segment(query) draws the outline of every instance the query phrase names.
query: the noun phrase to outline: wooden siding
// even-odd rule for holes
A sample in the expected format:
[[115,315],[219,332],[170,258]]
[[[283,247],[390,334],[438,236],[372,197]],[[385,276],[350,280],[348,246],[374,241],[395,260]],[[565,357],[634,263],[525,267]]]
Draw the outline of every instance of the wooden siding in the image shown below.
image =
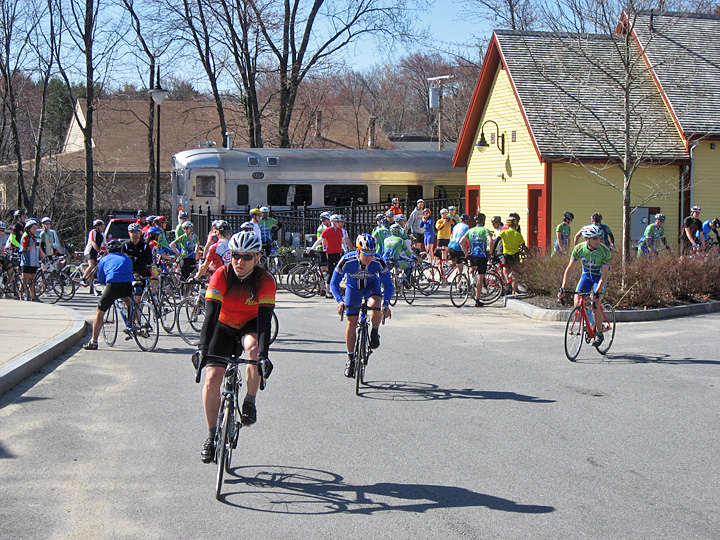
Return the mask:
[[[525,224],[528,200],[528,184],[544,184],[544,167],[539,161],[537,154],[506,71],[499,67],[496,73],[486,109],[483,113],[480,126],[490,119],[497,123],[501,133],[505,133],[505,155],[502,155],[496,144],[491,142],[491,134],[497,133],[492,123],[485,125],[484,134],[490,146],[483,154],[474,146],[480,138],[480,130],[476,131],[472,152],[469,157],[467,169],[467,188],[480,187],[480,210],[488,216],[499,215],[504,218],[514,211],[521,215],[521,227]],[[516,140],[512,141],[512,131],[516,131]],[[476,208],[468,208],[468,212],[472,215]],[[499,175],[506,177],[504,181]]]
[[[569,211],[576,215],[571,227],[573,237],[581,227],[590,223],[590,216],[597,211],[603,215],[603,223],[609,226],[615,237],[618,252],[621,248],[622,234],[622,198],[620,192],[593,179],[593,175],[581,166],[555,163],[552,167],[552,186],[551,225],[553,237],[555,228],[562,220],[564,211]],[[680,166],[675,165],[645,167],[638,170],[633,177],[631,204],[638,204],[649,191],[649,186],[662,182],[675,186],[679,185]],[[674,248],[677,244],[677,238],[679,229],[678,204],[679,192],[676,190],[666,196],[653,199],[642,205],[646,207],[658,207],[666,216],[665,228],[667,241]],[[604,171],[605,176],[617,185],[622,185],[622,177],[619,168]]]
[[[720,216],[720,141],[702,141],[694,151],[694,164],[692,204],[700,206],[702,210],[701,215],[702,220],[712,219]],[[711,144],[715,144],[715,148],[711,150]]]

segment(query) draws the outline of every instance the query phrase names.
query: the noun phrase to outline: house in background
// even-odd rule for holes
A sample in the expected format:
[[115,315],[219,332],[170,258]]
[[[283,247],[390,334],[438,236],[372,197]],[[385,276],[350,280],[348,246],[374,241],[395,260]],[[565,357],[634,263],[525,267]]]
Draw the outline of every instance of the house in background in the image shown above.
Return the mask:
[[676,243],[682,217],[688,214],[691,203],[703,206],[702,219],[720,216],[720,151],[716,145],[720,138],[720,67],[715,59],[720,57],[720,16],[641,13],[631,26],[626,17],[617,30],[631,29],[631,37],[644,53],[634,69],[635,83],[630,96],[632,115],[624,114],[622,89],[612,79],[624,73],[611,37],[604,35],[581,35],[507,31],[494,31],[455,154],[454,165],[467,167],[466,186],[467,211],[472,215],[478,207],[484,214],[506,216],[514,210],[523,216],[521,224],[528,246],[549,250],[564,211],[574,212],[573,234],[596,212],[600,212],[620,243],[622,236],[622,172],[616,158],[623,155],[625,117],[631,122],[629,145],[635,155],[643,155],[643,164],[633,175],[631,205],[640,207],[632,214],[632,237],[636,241],[656,211],[668,216],[665,226],[668,241]]

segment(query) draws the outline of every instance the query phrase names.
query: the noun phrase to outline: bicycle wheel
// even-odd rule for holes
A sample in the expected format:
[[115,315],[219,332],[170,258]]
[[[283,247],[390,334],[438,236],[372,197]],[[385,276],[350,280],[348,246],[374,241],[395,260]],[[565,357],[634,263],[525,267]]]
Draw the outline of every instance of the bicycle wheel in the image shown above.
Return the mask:
[[318,294],[320,278],[316,269],[312,267],[296,267],[288,277],[288,282],[289,288],[293,293],[302,298],[309,298]]
[[[224,471],[229,474],[233,451],[236,446],[240,427],[240,423],[235,421],[235,407],[229,407],[229,412],[228,431],[226,455]],[[240,389],[236,389],[236,391]]]
[[204,299],[195,297],[189,297],[180,302],[177,307],[177,325],[179,334],[186,343],[192,346],[198,345],[201,331],[204,320],[205,310]]
[[[33,288],[35,297],[40,301],[42,301],[42,297],[48,289],[47,277],[45,273],[39,270],[38,271],[30,284]],[[46,301],[53,303],[51,298],[46,298]]]
[[216,439],[216,460],[217,468],[215,492],[216,499],[220,501],[221,487],[222,489],[223,474],[226,464],[228,440],[229,436],[229,409],[233,407],[232,402],[226,403],[221,412],[221,418],[219,418]]
[[585,323],[582,312],[582,306],[576,306],[570,313],[567,320],[564,343],[565,353],[567,357],[570,361],[574,362],[579,354],[585,337]]
[[450,295],[451,301],[455,307],[459,308],[465,305],[469,296],[470,284],[469,280],[465,274],[458,274],[451,283],[450,288]]
[[152,351],[156,346],[159,336],[159,325],[156,313],[152,305],[145,301],[135,304],[133,311],[133,321],[131,322],[133,336],[139,348],[145,351]]
[[73,299],[74,297],[77,286],[75,282],[71,278],[69,274],[64,271],[64,269],[57,273],[58,274],[63,284],[63,300],[69,301]]
[[168,293],[164,287],[160,291],[157,297],[155,297],[154,302],[157,302],[156,311],[162,327],[165,332],[169,334],[172,333],[176,320],[176,314],[175,301],[171,294]]
[[355,394],[359,396],[360,394],[359,390],[361,384],[364,384],[364,376],[367,359],[367,323],[362,323],[358,325],[355,352]]
[[428,296],[437,291],[440,285],[441,279],[440,271],[436,267],[429,264],[423,264],[418,267],[417,272],[417,287],[421,294]]
[[[402,293],[405,300],[407,304],[411,305],[414,301],[416,294],[415,288],[411,282],[407,284],[403,283]],[[408,278],[411,279],[413,278]]]
[[108,310],[104,313],[102,332],[103,339],[107,345],[111,347],[115,344],[117,338],[119,322],[118,321],[118,314],[116,305],[113,303]]
[[44,297],[52,304],[56,303],[64,297],[63,287],[63,281],[57,272],[54,271],[44,274],[45,284]]
[[485,306],[493,303],[499,299],[503,292],[503,283],[501,277],[495,273],[491,272],[485,274],[481,294],[481,300]]
[[272,344],[275,340],[277,336],[279,328],[279,324],[276,313],[273,310],[272,315],[271,321],[270,338],[270,343]]
[[401,285],[399,281],[397,273],[393,272],[392,280],[393,282],[393,294],[390,300],[390,305],[394,307],[397,303],[400,292]]
[[601,346],[597,347],[598,352],[603,355],[607,353],[613,342],[615,333],[616,321],[616,316],[614,308],[610,303],[603,303],[602,306],[604,314],[602,328],[603,328],[604,340]]

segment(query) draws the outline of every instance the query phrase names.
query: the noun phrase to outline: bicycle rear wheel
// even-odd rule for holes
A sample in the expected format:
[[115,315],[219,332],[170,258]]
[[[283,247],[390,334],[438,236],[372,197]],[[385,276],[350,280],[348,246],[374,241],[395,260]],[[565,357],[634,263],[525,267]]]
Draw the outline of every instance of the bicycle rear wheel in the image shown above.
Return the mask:
[[603,303],[602,306],[604,314],[602,327],[604,336],[604,340],[601,346],[597,347],[598,352],[603,355],[607,353],[613,342],[615,333],[616,321],[616,316],[614,308],[610,303]]
[[112,347],[116,342],[118,331],[118,314],[116,305],[113,303],[108,310],[104,314],[102,331],[103,339],[108,346]]
[[58,274],[63,284],[63,300],[69,301],[73,299],[74,297],[77,285],[70,277],[69,273],[65,273],[65,269],[64,269],[60,271],[59,270]]
[[364,376],[367,363],[368,346],[367,323],[360,323],[357,330],[358,334],[357,335],[355,351],[355,394],[359,396],[360,394],[360,385],[365,383]]
[[45,281],[45,289],[44,294],[48,301],[53,304],[64,298],[64,289],[63,280],[57,271],[51,271],[53,272],[44,273]]
[[407,304],[411,305],[414,301],[416,294],[415,288],[412,283],[408,283],[402,282],[402,290],[403,296]]
[[417,286],[421,294],[428,296],[437,291],[440,285],[441,279],[440,271],[434,266],[428,263],[418,266],[417,273]]
[[481,301],[486,305],[492,304],[499,299],[503,292],[503,283],[501,277],[497,274],[493,272],[485,273],[483,284],[481,291]]
[[452,282],[450,286],[450,295],[451,301],[455,307],[459,308],[465,305],[469,296],[470,282],[465,274],[458,274]]
[[156,313],[152,305],[144,301],[137,304],[132,311],[133,313],[133,319],[130,323],[133,329],[133,336],[139,348],[145,351],[152,351],[156,346],[159,336],[159,325]]
[[216,459],[217,469],[215,491],[216,500],[220,500],[221,491],[223,479],[223,473],[226,467],[227,451],[229,435],[229,426],[230,416],[229,409],[234,406],[231,402],[226,404],[221,411],[221,418],[218,423],[218,428],[216,438]]
[[565,354],[570,361],[574,362],[579,354],[585,337],[585,323],[581,306],[576,306],[570,313],[567,321],[564,342]]
[[188,297],[179,303],[177,307],[177,325],[179,334],[186,343],[192,346],[198,345],[200,337],[200,333],[203,325],[205,313],[205,306],[202,298],[192,297]]
[[164,331],[169,334],[172,333],[176,320],[176,300],[172,292],[164,288],[159,291],[159,292],[155,300],[157,303],[157,311],[159,319]]
[[277,316],[273,310],[272,315],[271,321],[270,338],[270,343],[272,344],[275,340],[277,336],[279,328],[279,323],[278,321]]

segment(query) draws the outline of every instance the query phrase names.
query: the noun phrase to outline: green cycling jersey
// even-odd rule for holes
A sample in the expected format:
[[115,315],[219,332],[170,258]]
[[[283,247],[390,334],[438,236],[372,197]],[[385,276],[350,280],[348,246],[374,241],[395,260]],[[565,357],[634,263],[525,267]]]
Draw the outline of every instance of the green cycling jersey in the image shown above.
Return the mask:
[[582,267],[582,274],[589,277],[599,279],[602,273],[602,269],[604,265],[609,265],[612,254],[609,248],[601,242],[595,250],[589,249],[586,241],[577,245],[573,250],[571,256],[571,260],[576,261],[580,260]]

